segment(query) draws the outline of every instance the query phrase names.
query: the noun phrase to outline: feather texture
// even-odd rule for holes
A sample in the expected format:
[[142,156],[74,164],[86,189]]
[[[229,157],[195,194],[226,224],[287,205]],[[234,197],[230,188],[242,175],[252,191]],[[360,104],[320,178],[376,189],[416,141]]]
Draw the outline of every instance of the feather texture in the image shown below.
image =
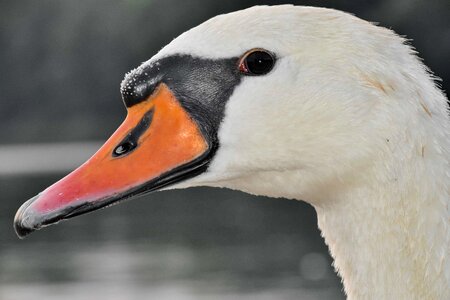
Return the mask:
[[250,49],[258,47],[273,51],[278,59],[272,72],[261,77],[246,77],[236,89],[226,105],[225,116],[219,131],[220,147],[207,172],[175,187],[208,185],[241,190],[254,194],[308,201],[316,208],[320,228],[334,258],[334,266],[342,278],[349,299],[450,299],[450,264],[448,259],[450,246],[449,215],[450,187],[450,124],[445,94],[437,88],[433,77],[404,39],[391,31],[336,10],[283,5],[271,7],[257,7],[216,17],[183,34],[159,52],[152,60],[175,54],[183,54],[211,58],[238,57]]

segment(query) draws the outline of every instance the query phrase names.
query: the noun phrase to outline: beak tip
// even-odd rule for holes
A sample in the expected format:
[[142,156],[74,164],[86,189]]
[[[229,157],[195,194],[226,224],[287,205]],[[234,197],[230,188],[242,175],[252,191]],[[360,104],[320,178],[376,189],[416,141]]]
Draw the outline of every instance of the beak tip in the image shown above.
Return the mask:
[[29,234],[36,230],[40,228],[39,222],[36,222],[35,213],[30,209],[30,205],[39,197],[37,195],[24,203],[19,209],[16,214],[14,220],[14,228],[17,235],[20,239],[22,239]]
[[17,235],[19,239],[23,239],[29,234],[35,230],[33,229],[22,226],[20,223],[17,222],[14,222],[14,228]]

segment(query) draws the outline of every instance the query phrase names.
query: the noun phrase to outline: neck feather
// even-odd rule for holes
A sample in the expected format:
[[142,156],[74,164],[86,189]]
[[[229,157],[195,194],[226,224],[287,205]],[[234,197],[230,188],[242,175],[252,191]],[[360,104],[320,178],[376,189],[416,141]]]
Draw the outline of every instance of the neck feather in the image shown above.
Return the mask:
[[347,183],[345,188],[333,190],[329,200],[316,205],[319,226],[334,258],[334,266],[343,279],[344,286],[349,299],[450,299],[449,277],[450,265],[448,257],[450,246],[449,212],[448,207],[450,186],[448,170],[448,162],[443,155],[431,150],[424,158],[420,153],[420,160],[413,159],[406,161],[391,158],[390,164],[387,157],[374,167],[373,172],[352,183]]

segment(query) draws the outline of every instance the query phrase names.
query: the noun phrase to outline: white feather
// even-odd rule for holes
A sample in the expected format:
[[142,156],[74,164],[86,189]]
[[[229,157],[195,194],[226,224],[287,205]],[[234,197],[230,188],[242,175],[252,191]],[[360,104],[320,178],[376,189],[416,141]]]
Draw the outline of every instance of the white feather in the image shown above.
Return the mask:
[[151,61],[170,55],[183,53],[201,57],[216,58],[239,56],[249,49],[260,47],[275,52],[278,58],[274,70],[265,76],[245,78],[235,90],[226,107],[226,113],[219,132],[220,147],[207,173],[176,186],[181,187],[207,185],[242,190],[253,194],[289,198],[307,201],[317,209],[319,226],[335,260],[334,265],[342,277],[347,295],[352,299],[450,299],[450,265],[448,257],[450,249],[449,211],[450,191],[450,123],[444,94],[436,87],[432,76],[404,40],[391,31],[336,10],[284,5],[272,7],[256,7],[214,18],[183,34],[159,52]]

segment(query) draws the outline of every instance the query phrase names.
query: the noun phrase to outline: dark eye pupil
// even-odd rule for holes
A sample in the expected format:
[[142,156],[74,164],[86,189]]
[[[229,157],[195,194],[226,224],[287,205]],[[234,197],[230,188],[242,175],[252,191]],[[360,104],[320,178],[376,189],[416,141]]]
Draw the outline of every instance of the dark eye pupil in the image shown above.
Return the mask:
[[256,75],[260,75],[268,73],[273,67],[274,63],[274,59],[272,55],[266,52],[262,51],[255,51],[251,53],[245,58],[245,62],[247,69],[250,73],[251,74]]
[[114,156],[120,156],[125,154],[129,152],[135,148],[136,147],[133,143],[129,142],[125,142],[117,146],[114,150]]

